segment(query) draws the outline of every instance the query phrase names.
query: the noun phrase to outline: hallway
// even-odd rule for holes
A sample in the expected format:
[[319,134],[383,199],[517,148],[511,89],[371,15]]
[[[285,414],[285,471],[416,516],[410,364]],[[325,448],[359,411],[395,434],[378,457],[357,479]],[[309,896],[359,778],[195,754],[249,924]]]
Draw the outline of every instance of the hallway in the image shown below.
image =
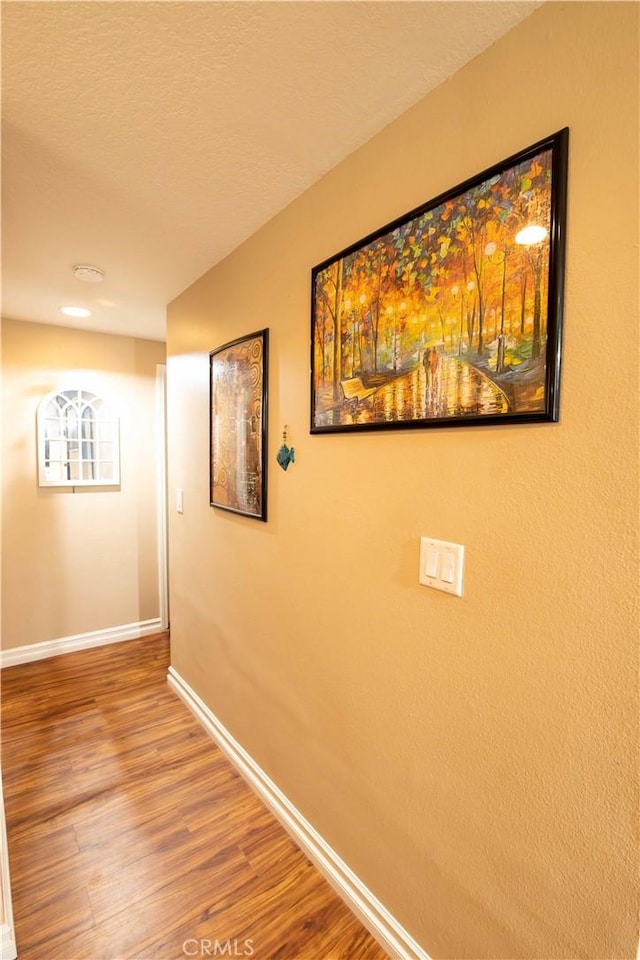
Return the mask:
[[252,956],[259,960],[384,960],[385,955],[238,774],[165,682],[170,653],[166,633],[3,669],[3,767],[16,931],[20,960],[178,960],[187,956]]

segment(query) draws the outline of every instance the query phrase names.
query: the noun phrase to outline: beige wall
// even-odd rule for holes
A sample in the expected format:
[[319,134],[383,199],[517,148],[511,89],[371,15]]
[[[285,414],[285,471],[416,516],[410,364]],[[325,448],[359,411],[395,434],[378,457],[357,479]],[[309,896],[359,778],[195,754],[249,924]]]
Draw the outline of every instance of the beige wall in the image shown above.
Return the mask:
[[[636,950],[636,681],[634,663],[637,634],[638,12],[637,4],[549,3],[357,152],[169,306],[170,488],[185,488],[185,515],[170,518],[173,665],[319,831],[434,958],[631,958]],[[310,437],[308,433],[310,267],[393,218],[566,124],[570,127],[568,254],[561,418],[558,424]],[[265,525],[208,507],[208,350],[265,325],[271,329],[269,522]],[[458,541],[467,547],[465,594],[461,601],[426,589],[417,583],[420,535]],[[285,475],[274,463],[285,421],[298,459]]]
[[[156,364],[165,362],[165,344],[44,325],[3,320],[2,329],[3,419],[3,648],[11,648],[159,617],[157,538],[155,427],[155,388]],[[45,488],[37,486],[36,413],[38,403],[49,391],[77,384],[115,402],[121,417],[121,488]]]

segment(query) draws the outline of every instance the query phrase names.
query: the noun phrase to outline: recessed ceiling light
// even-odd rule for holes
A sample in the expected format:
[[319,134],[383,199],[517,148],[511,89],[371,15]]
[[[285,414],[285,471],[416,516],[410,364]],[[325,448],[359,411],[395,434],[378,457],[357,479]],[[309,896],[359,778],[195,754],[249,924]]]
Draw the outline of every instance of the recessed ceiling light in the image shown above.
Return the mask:
[[104,271],[97,267],[90,265],[77,265],[73,267],[73,273],[76,279],[86,282],[97,283],[104,281]]
[[66,315],[71,317],[82,318],[86,318],[91,316],[91,311],[87,309],[81,307],[69,306],[65,306],[60,308],[61,312]]

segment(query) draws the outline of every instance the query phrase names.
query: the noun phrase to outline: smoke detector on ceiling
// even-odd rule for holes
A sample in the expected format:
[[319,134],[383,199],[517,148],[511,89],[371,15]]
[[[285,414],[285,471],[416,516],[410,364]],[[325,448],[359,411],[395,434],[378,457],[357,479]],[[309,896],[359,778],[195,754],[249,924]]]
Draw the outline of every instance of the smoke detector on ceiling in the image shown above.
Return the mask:
[[77,265],[73,267],[73,273],[76,279],[86,282],[93,283],[98,283],[104,281],[104,271],[97,267],[89,265]]

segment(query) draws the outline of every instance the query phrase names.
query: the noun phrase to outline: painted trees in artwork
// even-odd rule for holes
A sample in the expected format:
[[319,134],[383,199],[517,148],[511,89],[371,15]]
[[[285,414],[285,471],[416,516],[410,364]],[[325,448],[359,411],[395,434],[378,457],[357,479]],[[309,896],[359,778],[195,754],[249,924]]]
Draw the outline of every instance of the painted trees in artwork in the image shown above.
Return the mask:
[[[315,295],[318,312],[319,339],[321,347],[320,364],[326,380],[327,369],[331,370],[332,396],[335,401],[340,397],[340,384],[342,377],[341,360],[343,294],[343,260],[340,259],[328,269],[317,275]],[[331,345],[331,359],[328,367],[327,363],[326,346]]]
[[[356,377],[374,385],[403,375],[421,364],[426,351],[432,349],[483,371],[501,385],[528,370],[528,381],[543,381],[551,195],[551,150],[546,150],[408,221],[316,273],[314,296],[314,358],[316,385],[325,402],[340,402],[342,381]],[[538,226],[533,240],[524,228]],[[520,402],[531,402],[521,393]]]

